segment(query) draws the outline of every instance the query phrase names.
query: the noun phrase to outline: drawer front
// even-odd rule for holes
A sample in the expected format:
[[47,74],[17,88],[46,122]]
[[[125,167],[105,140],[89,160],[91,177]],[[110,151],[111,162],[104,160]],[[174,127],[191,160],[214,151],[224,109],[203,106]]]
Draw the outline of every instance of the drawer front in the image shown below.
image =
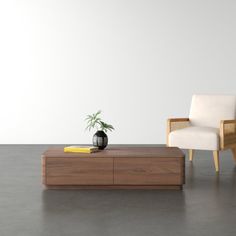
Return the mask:
[[109,158],[66,158],[47,158],[45,163],[46,169],[45,185],[108,185],[113,184],[113,159]]
[[177,158],[114,158],[114,184],[119,185],[178,185],[183,184],[183,170],[182,161]]

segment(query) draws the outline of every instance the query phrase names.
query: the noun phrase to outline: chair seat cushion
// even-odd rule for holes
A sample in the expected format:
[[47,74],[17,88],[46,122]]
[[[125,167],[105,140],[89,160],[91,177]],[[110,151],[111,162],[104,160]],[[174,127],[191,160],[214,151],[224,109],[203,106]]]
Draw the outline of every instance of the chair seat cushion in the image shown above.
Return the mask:
[[189,127],[173,131],[169,134],[169,146],[174,146],[185,149],[190,149],[211,150],[219,150],[219,129],[216,128],[204,127],[191,126]]

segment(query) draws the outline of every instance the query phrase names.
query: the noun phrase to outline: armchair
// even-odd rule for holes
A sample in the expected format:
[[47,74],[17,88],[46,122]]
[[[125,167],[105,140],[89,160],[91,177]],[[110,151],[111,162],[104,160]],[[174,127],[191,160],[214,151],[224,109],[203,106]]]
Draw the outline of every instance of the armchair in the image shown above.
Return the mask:
[[210,95],[193,95],[192,100],[189,118],[173,118],[167,120],[167,146],[177,146],[181,148],[189,150],[189,160],[193,162],[194,150],[210,150],[213,152],[214,162],[216,172],[219,172],[219,151],[227,149],[231,149],[235,161],[236,163],[236,96]]

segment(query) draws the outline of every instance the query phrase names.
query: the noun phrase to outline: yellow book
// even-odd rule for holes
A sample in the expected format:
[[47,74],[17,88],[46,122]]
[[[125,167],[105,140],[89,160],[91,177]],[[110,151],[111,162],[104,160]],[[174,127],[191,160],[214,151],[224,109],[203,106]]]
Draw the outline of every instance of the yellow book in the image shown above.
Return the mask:
[[64,152],[68,152],[81,153],[92,153],[98,151],[98,148],[93,146],[67,146],[69,147],[64,147]]

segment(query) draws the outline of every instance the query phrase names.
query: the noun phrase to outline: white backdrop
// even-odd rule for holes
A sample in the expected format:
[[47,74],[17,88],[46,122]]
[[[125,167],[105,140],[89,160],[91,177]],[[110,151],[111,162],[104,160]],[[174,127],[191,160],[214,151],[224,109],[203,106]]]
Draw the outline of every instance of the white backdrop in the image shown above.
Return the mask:
[[187,117],[192,93],[236,94],[236,1],[196,0],[168,0],[164,1],[138,0],[26,0],[0,0],[0,108],[0,144],[25,143],[52,143],[90,143],[93,132],[84,132],[85,123],[84,119],[86,115],[99,109],[103,110],[104,120],[114,125],[117,130],[109,135],[110,143],[164,143],[166,122],[167,117]]

